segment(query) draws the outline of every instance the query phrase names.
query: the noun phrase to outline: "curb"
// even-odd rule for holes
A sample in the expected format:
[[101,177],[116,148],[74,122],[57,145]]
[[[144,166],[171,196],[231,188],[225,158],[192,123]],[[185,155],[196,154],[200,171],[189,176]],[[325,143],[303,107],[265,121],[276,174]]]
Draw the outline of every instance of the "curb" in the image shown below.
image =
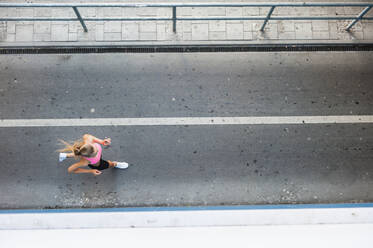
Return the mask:
[[79,44],[73,45],[56,44],[38,45],[0,46],[0,54],[63,54],[74,53],[78,54],[91,53],[180,53],[211,52],[306,52],[329,51],[373,51],[373,43],[292,43],[254,44],[250,43],[240,44],[172,44],[154,44],[144,43],[142,44],[114,44],[116,45],[109,44],[83,45]]

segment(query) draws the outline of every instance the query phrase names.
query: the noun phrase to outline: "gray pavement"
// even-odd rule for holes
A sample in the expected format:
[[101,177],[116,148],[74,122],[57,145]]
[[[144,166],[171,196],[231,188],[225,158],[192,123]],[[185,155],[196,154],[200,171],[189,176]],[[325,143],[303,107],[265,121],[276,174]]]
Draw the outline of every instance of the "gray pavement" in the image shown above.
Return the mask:
[[[195,41],[212,42],[251,42],[258,43],[271,41],[278,42],[310,41],[317,42],[333,41],[338,42],[373,42],[373,21],[369,20],[360,21],[348,32],[344,31],[351,21],[347,20],[297,20],[295,21],[270,21],[267,25],[264,33],[259,31],[263,21],[177,21],[177,34],[172,33],[172,23],[168,21],[148,21],[144,22],[134,21],[107,21],[103,22],[87,21],[88,33],[84,32],[79,22],[15,22],[11,21],[0,23],[0,45],[22,45],[26,43],[45,43],[63,42],[71,44],[85,42],[95,43],[104,42],[126,43],[131,42],[157,42],[186,43]],[[80,8],[83,17],[92,18],[139,17],[146,18],[163,17],[171,17],[172,13],[170,8]],[[247,7],[240,7],[186,8],[177,9],[178,17],[243,17],[266,16],[270,7],[251,8]],[[297,17],[304,16],[356,16],[364,9],[360,7],[331,7],[293,8],[285,7],[275,9],[273,16],[293,16]],[[0,17],[37,17],[70,18],[75,17],[73,10],[68,8],[11,8],[7,9],[0,9]],[[204,3],[219,2],[224,3],[231,2],[226,0],[184,1],[177,2],[192,3],[200,2]],[[356,0],[338,1],[324,1],[327,2],[343,2],[356,3],[365,1]],[[248,0],[236,2],[271,2],[262,0],[257,1]],[[145,2],[150,3],[164,2],[152,0]],[[366,16],[373,17],[372,9]],[[275,2],[300,2],[298,1],[280,1]],[[318,2],[314,0],[305,2]],[[78,1],[82,2],[93,2],[91,1]],[[26,1],[15,1],[21,3]]]
[[[373,169],[373,132],[371,124],[307,124],[301,125],[178,126],[74,127],[0,128],[1,165],[3,169],[0,175],[0,208],[118,207],[123,206],[160,206],[311,203],[373,202]],[[369,52],[319,53],[244,53],[166,54],[36,55],[0,56],[0,119],[66,118],[241,116],[336,115],[360,114],[373,115],[372,69],[373,54]],[[71,161],[57,162],[57,138],[72,140],[85,133],[91,133],[99,137],[112,137],[112,147],[104,151],[104,158],[127,161],[134,165],[125,171],[107,170],[100,176],[67,174],[67,168]]]

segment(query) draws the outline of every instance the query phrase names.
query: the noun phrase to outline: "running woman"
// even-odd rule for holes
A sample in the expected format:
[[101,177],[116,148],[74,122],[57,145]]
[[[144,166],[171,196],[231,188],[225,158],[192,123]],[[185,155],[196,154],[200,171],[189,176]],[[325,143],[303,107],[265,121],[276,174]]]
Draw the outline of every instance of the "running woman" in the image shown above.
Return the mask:
[[[59,161],[62,162],[66,158],[71,158],[73,157],[80,160],[80,161],[72,165],[68,169],[68,173],[90,173],[94,175],[100,175],[102,170],[110,168],[114,168],[125,169],[129,167],[128,163],[124,162],[113,162],[109,160],[102,160],[102,149],[101,145],[106,146],[111,145],[111,139],[109,138],[102,140],[89,134],[83,134],[82,140],[78,140],[72,145],[62,140],[60,140],[65,146],[65,148],[58,150],[60,152],[59,157]],[[87,166],[91,169],[80,168]],[[64,153],[69,151],[71,153]]]

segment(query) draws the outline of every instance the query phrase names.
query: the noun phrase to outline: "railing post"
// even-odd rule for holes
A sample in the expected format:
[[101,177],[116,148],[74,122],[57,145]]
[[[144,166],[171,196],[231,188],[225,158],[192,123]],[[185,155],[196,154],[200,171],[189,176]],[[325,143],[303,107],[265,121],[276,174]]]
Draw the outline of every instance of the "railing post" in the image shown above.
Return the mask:
[[82,26],[84,30],[84,32],[88,32],[88,30],[84,22],[84,21],[81,16],[77,8],[78,7],[72,7],[74,11]]
[[273,12],[275,8],[275,6],[272,6],[268,13],[264,22],[260,30],[260,31],[264,31],[264,27],[265,27]]
[[172,13],[173,27],[173,32],[176,33],[176,6],[173,6],[172,9]]
[[361,20],[364,15],[373,7],[371,6],[369,6],[365,8],[354,21],[352,21],[346,29],[346,31],[350,31],[350,30],[354,24],[355,25],[359,20]]

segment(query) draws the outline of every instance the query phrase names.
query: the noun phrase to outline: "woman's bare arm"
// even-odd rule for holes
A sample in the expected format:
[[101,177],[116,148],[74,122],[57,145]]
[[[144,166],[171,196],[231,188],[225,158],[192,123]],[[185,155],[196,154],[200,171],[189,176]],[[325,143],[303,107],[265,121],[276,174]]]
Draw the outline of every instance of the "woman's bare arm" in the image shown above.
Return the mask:
[[84,134],[83,136],[83,140],[86,141],[88,141],[92,143],[98,143],[102,145],[109,145],[111,141],[112,140],[108,139],[103,140],[96,137],[92,135],[88,134]]
[[74,157],[74,153],[68,153],[67,152],[66,157],[70,158]]
[[90,169],[86,169],[80,168],[79,167],[87,166],[88,165],[88,161],[87,161],[83,159],[80,159],[82,160],[72,165],[68,168],[68,172],[71,173],[93,173],[94,170]]
[[77,168],[78,169],[74,169],[76,170],[72,172],[77,174],[80,173],[89,173],[93,174],[93,171],[95,170],[91,169]]
[[103,144],[104,141],[92,135],[88,134],[84,134],[83,136],[83,140],[86,141],[90,141],[88,142]]

